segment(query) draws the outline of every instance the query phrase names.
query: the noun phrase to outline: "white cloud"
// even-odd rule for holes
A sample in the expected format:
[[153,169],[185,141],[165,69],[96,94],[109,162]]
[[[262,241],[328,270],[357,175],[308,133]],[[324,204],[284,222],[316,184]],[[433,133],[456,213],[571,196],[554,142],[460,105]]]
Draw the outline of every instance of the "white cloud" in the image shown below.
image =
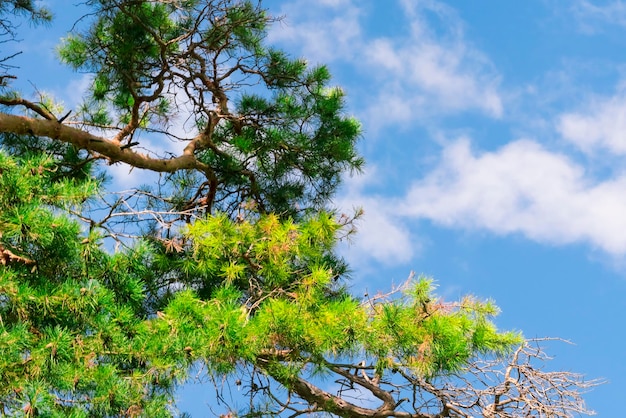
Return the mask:
[[400,122],[406,121],[435,113],[454,113],[467,110],[478,110],[492,117],[500,117],[503,112],[502,100],[498,91],[499,78],[485,57],[478,52],[470,48],[460,39],[445,41],[439,40],[424,32],[419,23],[414,23],[412,33],[405,39],[378,39],[373,41],[364,53],[366,61],[378,80],[376,84],[380,86],[376,106],[370,109],[371,116],[381,118],[380,103],[399,103],[405,109],[403,113],[383,112],[381,124]]
[[595,183],[586,177],[584,169],[563,155],[550,152],[537,143],[529,140],[514,141],[496,151],[476,155],[471,151],[468,139],[462,139],[446,147],[440,165],[422,180],[415,181],[406,196],[397,202],[400,213],[408,218],[426,219],[448,227],[486,230],[499,234],[519,233],[535,241],[557,244],[586,242],[611,254],[618,255],[626,254],[626,193],[626,176]]
[[92,84],[93,80],[93,74],[83,74],[69,80],[66,85],[60,93],[55,93],[54,96],[62,100],[66,108],[71,109],[75,109],[82,103]]
[[407,262],[413,257],[418,249],[419,244],[413,240],[407,228],[388,203],[391,199],[378,196],[367,195],[363,190],[366,185],[371,184],[377,178],[381,178],[376,173],[376,167],[370,167],[366,173],[361,176],[347,179],[344,184],[344,191],[339,199],[335,199],[335,205],[350,215],[355,207],[364,209],[364,215],[357,223],[357,237],[349,243],[349,249],[344,255],[352,265],[366,266],[371,260],[388,265],[394,265]]
[[[591,178],[584,168],[566,155],[553,152],[531,139],[517,140],[491,152],[472,152],[469,139],[462,139],[446,146],[440,164],[421,180],[416,180],[404,196],[393,199],[369,194],[363,184],[347,184],[345,193],[337,203],[341,208],[364,207],[365,215],[350,255],[361,260],[374,259],[380,263],[407,263],[420,249],[406,226],[414,219],[425,219],[446,227],[484,230],[503,235],[518,234],[538,242],[554,244],[585,243],[614,255],[626,254],[626,174],[600,180]],[[367,36],[361,28],[370,4],[346,0],[315,2],[298,1],[287,11],[288,20],[271,31],[271,41],[286,44],[321,62],[336,62],[354,67],[367,87],[358,109],[369,133],[390,125],[411,123],[431,117],[473,111],[495,119],[501,117],[505,112],[499,74],[487,56],[466,39],[463,22],[453,9],[435,0],[398,0],[406,20],[396,23],[393,36],[381,34]],[[613,97],[595,99],[587,106],[559,116],[555,121],[557,130],[563,137],[585,151],[605,149],[617,154],[626,154],[626,87]],[[613,1],[600,5],[589,0],[577,0],[573,7],[580,16],[626,24],[626,3]],[[362,182],[366,183],[377,177],[371,172]],[[541,126],[542,133],[554,127]]]
[[115,189],[124,190],[131,190],[147,184],[156,184],[159,178],[159,174],[149,170],[140,169],[134,168],[124,163],[116,163],[108,167],[106,172],[111,178]]
[[622,89],[613,97],[593,99],[579,111],[562,114],[559,118],[557,129],[564,138],[570,141],[586,152],[591,152],[598,149],[605,149],[619,155],[626,154],[626,91]]

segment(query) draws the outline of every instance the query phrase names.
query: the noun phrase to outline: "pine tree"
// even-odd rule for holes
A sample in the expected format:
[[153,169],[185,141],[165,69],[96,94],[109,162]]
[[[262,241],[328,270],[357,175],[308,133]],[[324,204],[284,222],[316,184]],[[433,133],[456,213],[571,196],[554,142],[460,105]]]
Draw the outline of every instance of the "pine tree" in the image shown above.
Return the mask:
[[[266,28],[275,20],[257,3],[229,0],[92,0],[86,29],[68,34],[59,48],[59,58],[75,69],[94,74],[89,94],[79,109],[63,110],[48,97],[34,103],[10,87],[14,68],[4,68],[0,118],[0,324],[0,414],[10,416],[177,416],[174,393],[200,364],[208,377],[245,389],[249,408],[225,413],[255,416],[328,412],[343,417],[529,416],[534,414],[565,416],[586,411],[579,390],[596,384],[570,372],[545,372],[536,364],[543,352],[514,332],[499,332],[492,321],[498,310],[492,302],[469,297],[449,304],[438,299],[432,279],[414,278],[388,294],[356,298],[346,287],[347,266],[334,250],[339,238],[350,231],[351,219],[337,216],[328,206],[344,172],[359,169],[363,163],[355,148],[360,132],[359,122],[346,115],[341,88],[331,87],[329,71],[265,45]],[[158,185],[107,196],[106,169],[113,163],[163,173]],[[13,38],[19,13],[36,20],[49,19],[50,13],[32,2],[13,1],[0,4],[0,21],[7,37]],[[182,144],[179,155],[159,155],[146,144],[169,140]],[[185,112],[189,119],[184,136],[171,128],[173,121]],[[376,406],[353,400],[355,395],[374,398]]]

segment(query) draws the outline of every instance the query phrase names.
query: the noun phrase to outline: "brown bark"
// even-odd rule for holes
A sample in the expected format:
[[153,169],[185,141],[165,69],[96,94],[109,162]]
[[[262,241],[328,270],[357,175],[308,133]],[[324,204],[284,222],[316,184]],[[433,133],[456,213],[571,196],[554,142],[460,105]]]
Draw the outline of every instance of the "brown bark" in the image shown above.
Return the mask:
[[187,147],[182,155],[170,158],[151,157],[145,154],[139,153],[128,147],[124,146],[113,140],[94,135],[86,131],[62,124],[55,120],[47,120],[9,114],[0,112],[0,132],[44,137],[72,144],[78,148],[88,150],[101,155],[109,159],[110,163],[123,162],[137,168],[146,169],[158,172],[173,172],[184,169],[196,169],[206,174],[209,179],[214,178],[214,173],[209,167],[196,159],[193,153],[193,147]]
[[0,245],[0,265],[7,265],[12,262],[16,262],[21,263],[25,265],[34,265],[35,261],[29,259],[15,254],[9,250],[5,248],[1,243]]
[[[341,397],[323,390],[306,380],[298,376],[291,378],[285,378],[276,373],[272,373],[272,364],[276,357],[282,357],[280,353],[274,353],[259,358],[262,369],[277,381],[311,405],[316,406],[320,412],[328,412],[346,418],[380,418],[387,417],[410,418],[434,418],[431,414],[412,413],[397,410],[398,403],[394,401],[392,394],[358,377],[343,371],[339,374],[361,386],[372,391],[377,398],[383,400],[383,404],[375,409],[361,407],[345,400]],[[334,367],[332,371],[339,372],[340,368]]]
[[[470,361],[462,373],[441,376],[433,380],[426,379],[399,365],[394,378],[379,379],[373,364],[332,363],[322,359],[304,359],[295,351],[287,349],[279,350],[268,350],[258,357],[255,366],[311,407],[300,411],[295,406],[289,409],[295,412],[294,416],[306,413],[325,412],[346,418],[379,418],[388,417],[413,418],[476,417],[509,418],[534,416],[569,417],[594,414],[585,406],[582,395],[585,391],[604,382],[600,380],[585,380],[582,375],[570,372],[545,371],[542,362],[549,359],[538,344],[549,339],[526,340],[510,357],[478,358]],[[321,361],[327,370],[341,379],[335,381],[343,388],[335,392],[325,391],[300,375],[286,375],[281,367],[293,361],[319,366]],[[377,408],[368,408],[347,400],[346,391],[352,391],[371,400],[367,392],[382,402]],[[283,406],[291,404],[289,399]]]

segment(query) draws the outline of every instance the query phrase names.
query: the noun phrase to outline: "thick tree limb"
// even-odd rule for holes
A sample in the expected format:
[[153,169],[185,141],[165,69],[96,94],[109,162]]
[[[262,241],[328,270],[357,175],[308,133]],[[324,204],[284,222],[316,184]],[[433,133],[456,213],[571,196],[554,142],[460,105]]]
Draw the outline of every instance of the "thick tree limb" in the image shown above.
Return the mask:
[[34,265],[35,261],[15,254],[9,250],[5,248],[1,243],[0,246],[0,265],[7,265],[12,262],[16,262],[21,263],[25,265]]
[[94,135],[85,131],[59,123],[56,119],[52,120],[46,120],[0,113],[0,132],[11,133],[22,135],[31,135],[49,138],[72,144],[78,148],[96,152],[108,158],[111,163],[123,162],[137,168],[146,169],[158,172],[173,172],[184,169],[194,169],[205,173],[210,180],[216,177],[211,168],[196,159],[191,149],[185,150],[182,155],[171,158],[155,158],[135,151],[131,148],[122,146],[112,140]]
[[[410,418],[433,418],[436,416],[429,414],[411,413],[404,411],[396,411],[397,403],[393,402],[393,398],[391,394],[368,383],[359,379],[357,383],[369,389],[375,389],[377,397],[384,400],[383,404],[379,407],[375,409],[361,407],[345,400],[341,397],[330,393],[321,389],[315,385],[299,376],[287,378],[277,373],[272,373],[272,362],[275,362],[274,356],[270,355],[259,358],[261,364],[266,364],[268,367],[262,367],[271,377],[297,395],[311,405],[317,405],[320,411],[330,412],[341,417],[348,418],[380,418],[387,417]],[[339,374],[345,377],[344,373]],[[279,353],[277,357],[281,357]]]

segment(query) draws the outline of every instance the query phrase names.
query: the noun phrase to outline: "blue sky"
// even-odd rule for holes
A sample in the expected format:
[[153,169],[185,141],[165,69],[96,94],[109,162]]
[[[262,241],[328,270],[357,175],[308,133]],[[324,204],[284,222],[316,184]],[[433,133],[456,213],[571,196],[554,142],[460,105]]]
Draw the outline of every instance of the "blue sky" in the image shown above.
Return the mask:
[[624,307],[626,292],[626,68],[626,1],[512,1],[469,2],[328,0],[324,1],[269,1],[264,4],[286,18],[270,33],[270,40],[313,62],[326,63],[348,95],[349,108],[363,123],[365,131],[361,148],[368,162],[364,176],[349,179],[335,202],[342,207],[362,206],[366,212],[358,236],[344,252],[355,270],[353,289],[383,290],[403,280],[411,270],[434,277],[445,300],[469,293],[495,300],[503,311],[497,322],[502,329],[520,329],[529,337],[553,336],[568,339],[576,345],[552,344],[548,350],[556,357],[549,367],[580,371],[590,377],[604,377],[610,382],[588,394],[588,405],[602,416],[610,416],[610,405],[625,392],[626,380]]
[[[522,330],[527,337],[563,337],[576,345],[551,344],[548,351],[556,357],[547,367],[571,370],[610,381],[587,395],[588,405],[602,416],[615,416],[613,406],[626,390],[626,326],[623,319],[626,306],[626,58],[626,0],[499,0],[476,2],[397,0],[289,0],[267,0],[262,4],[285,19],[273,26],[267,40],[310,62],[327,64],[347,94],[348,110],[363,122],[364,134],[360,147],[368,163],[363,176],[348,177],[334,204],[347,210],[360,205],[365,211],[358,236],[341,250],[353,266],[353,292],[385,290],[403,281],[412,270],[436,278],[440,295],[449,301],[467,293],[495,300],[503,311],[497,322],[502,329]],[[80,8],[67,9],[70,1],[48,0],[57,20],[51,27],[29,28],[23,32],[21,85],[31,94],[34,86],[63,100],[68,109],[77,104],[89,80],[88,75],[75,74],[60,66],[54,57],[54,46],[80,13]],[[125,186],[137,179],[124,166],[113,166],[115,184]],[[185,406],[196,403],[194,416],[206,416],[195,395],[182,395]]]

